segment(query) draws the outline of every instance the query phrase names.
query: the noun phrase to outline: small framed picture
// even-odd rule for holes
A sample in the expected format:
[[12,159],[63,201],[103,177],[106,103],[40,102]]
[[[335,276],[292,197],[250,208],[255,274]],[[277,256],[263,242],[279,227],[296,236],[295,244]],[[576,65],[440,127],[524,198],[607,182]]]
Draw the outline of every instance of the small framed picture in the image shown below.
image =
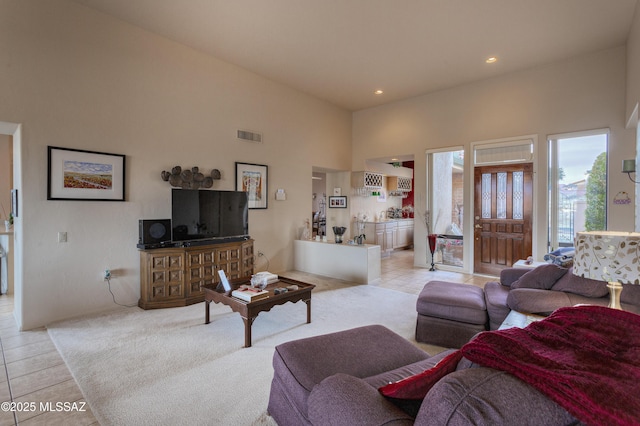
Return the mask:
[[329,199],[329,208],[347,208],[347,197],[345,196],[330,196]]
[[225,292],[230,292],[231,290],[231,286],[228,280],[224,271],[225,270],[218,270],[218,274],[220,278],[222,286]]
[[249,209],[267,209],[268,179],[268,166],[264,165],[236,162],[236,191],[248,192]]
[[125,201],[125,155],[48,146],[48,177],[47,200],[115,201]]
[[18,213],[18,189],[12,189],[11,192],[11,212],[14,218],[16,218],[19,216]]

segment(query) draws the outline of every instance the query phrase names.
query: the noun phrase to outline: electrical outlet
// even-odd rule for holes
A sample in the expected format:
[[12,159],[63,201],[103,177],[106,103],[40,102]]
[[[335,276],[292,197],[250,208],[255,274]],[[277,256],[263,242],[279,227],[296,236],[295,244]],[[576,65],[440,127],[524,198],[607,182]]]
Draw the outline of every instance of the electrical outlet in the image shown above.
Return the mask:
[[103,274],[104,281],[108,281],[112,277],[111,272],[109,269],[105,269],[104,272],[104,276]]
[[67,232],[58,232],[58,242],[61,243],[66,243],[67,241]]

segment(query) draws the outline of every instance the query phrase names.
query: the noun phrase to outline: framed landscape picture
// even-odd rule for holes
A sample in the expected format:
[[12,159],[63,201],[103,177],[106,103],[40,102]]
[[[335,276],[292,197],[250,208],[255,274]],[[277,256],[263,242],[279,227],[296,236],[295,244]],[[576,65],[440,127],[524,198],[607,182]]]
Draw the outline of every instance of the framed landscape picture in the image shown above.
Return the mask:
[[248,192],[248,207],[251,209],[267,209],[267,204],[268,192],[267,188],[268,182],[268,166],[264,165],[244,163],[236,162],[236,191]]
[[125,155],[55,147],[48,146],[48,177],[47,200],[54,200],[118,201],[125,201]]

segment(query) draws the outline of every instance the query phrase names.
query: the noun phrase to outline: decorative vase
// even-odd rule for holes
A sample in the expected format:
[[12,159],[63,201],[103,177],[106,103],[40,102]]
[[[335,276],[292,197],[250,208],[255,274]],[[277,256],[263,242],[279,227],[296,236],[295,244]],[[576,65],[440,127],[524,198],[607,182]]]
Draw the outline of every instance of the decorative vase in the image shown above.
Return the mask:
[[346,231],[346,227],[343,227],[333,226],[333,231],[335,235],[335,243],[340,244],[342,243],[342,239],[344,234]]
[[430,251],[431,253],[431,267],[428,271],[434,271],[436,270],[434,264],[434,255],[436,247],[436,242],[437,234],[429,234],[427,237]]

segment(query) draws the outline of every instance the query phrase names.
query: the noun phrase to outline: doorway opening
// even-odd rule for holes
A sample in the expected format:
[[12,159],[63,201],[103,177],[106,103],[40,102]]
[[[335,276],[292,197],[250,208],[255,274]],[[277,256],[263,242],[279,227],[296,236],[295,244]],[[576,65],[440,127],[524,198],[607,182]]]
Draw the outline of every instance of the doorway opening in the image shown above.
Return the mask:
[[326,173],[322,172],[316,172],[314,171],[312,175],[312,202],[311,237],[314,238],[318,236],[321,238],[326,235]]
[[[11,163],[12,169],[11,178],[12,193],[11,203],[11,211],[16,210],[14,214],[12,232],[6,235],[7,244],[12,253],[7,258],[7,267],[8,271],[13,277],[13,308],[14,316],[18,329],[22,331],[23,321],[22,309],[23,299],[23,256],[22,217],[24,217],[21,170],[22,158],[22,150],[21,125],[19,124],[0,121],[0,134],[9,138],[11,146]],[[11,294],[11,283],[9,283],[8,290]]]
[[464,150],[460,148],[453,148],[448,150],[443,150],[427,153],[427,160],[430,188],[428,200],[429,222],[428,234],[437,234],[433,260],[434,264],[447,267],[460,268],[464,267],[464,166]]

